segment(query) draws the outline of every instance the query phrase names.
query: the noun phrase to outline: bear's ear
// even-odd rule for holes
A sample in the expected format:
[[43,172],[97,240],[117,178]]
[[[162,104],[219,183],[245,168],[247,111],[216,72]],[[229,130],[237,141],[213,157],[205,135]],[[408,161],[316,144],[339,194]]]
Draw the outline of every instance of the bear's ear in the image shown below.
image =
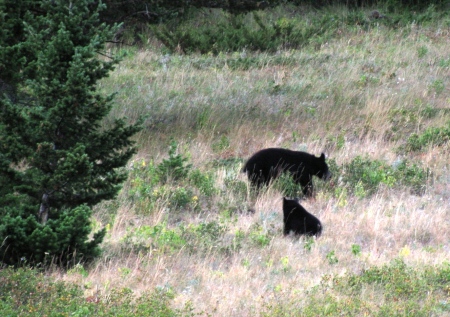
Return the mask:
[[323,153],[321,153],[320,159],[324,161],[325,161],[325,154]]

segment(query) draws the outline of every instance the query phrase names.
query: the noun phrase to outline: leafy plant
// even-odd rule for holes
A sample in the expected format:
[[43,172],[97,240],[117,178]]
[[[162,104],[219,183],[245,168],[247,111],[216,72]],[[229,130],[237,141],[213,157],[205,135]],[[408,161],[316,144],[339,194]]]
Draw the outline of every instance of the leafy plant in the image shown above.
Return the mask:
[[268,233],[265,232],[260,224],[256,223],[256,224],[252,226],[249,236],[251,241],[258,246],[263,247],[267,246],[270,243],[271,239],[268,234]]
[[328,261],[328,263],[332,265],[333,264],[337,264],[339,262],[337,257],[336,256],[335,252],[334,250],[327,253],[326,257]]
[[287,272],[291,270],[292,268],[292,267],[289,263],[289,259],[286,255],[284,258],[283,256],[280,260],[282,267],[283,272]]
[[428,52],[428,50],[426,46],[420,46],[417,51],[418,51],[418,56],[419,58],[423,58]]
[[195,225],[190,225],[183,229],[183,236],[189,244],[187,245],[192,252],[204,252],[214,250],[220,250],[227,247],[223,242],[222,238],[229,228],[225,225],[216,221],[212,221],[210,222],[203,222],[199,224]]
[[315,242],[315,241],[314,237],[307,237],[305,240],[304,249],[308,251],[311,251],[313,246]]
[[[356,26],[368,28],[370,24],[365,17],[363,11],[351,11],[343,16],[329,10],[324,10],[319,13],[306,17],[299,18],[289,17],[270,18],[259,12],[235,14],[224,13],[219,19],[216,15],[216,22],[212,25],[202,18],[196,20],[196,26],[192,28],[187,21],[181,21],[177,23],[159,25],[152,28],[155,35],[166,47],[171,52],[181,51],[185,53],[198,52],[202,54],[212,53],[217,55],[223,52],[238,52],[243,50],[256,51],[275,51],[281,48],[299,48],[311,44],[317,47],[329,40],[338,29],[352,29]],[[376,23],[392,24],[386,19],[380,20]]]
[[230,147],[230,142],[229,138],[225,135],[222,135],[219,140],[213,143],[212,145],[212,149],[216,152],[220,152],[225,150]]
[[444,91],[445,87],[444,81],[440,79],[436,79],[431,83],[430,88],[433,89],[436,94],[440,94]]
[[423,107],[420,100],[416,100],[417,105],[413,107],[399,107],[393,108],[388,111],[388,119],[391,124],[391,128],[386,132],[386,138],[394,140],[397,140],[405,134],[411,133],[416,130],[420,123],[422,118],[430,118],[430,114],[432,114],[432,110],[428,107]]
[[200,193],[206,196],[206,197],[210,197],[217,193],[217,190],[215,186],[215,180],[216,182],[214,175],[210,172],[202,173],[200,170],[196,169],[189,174],[189,179],[192,184],[197,188],[199,189]]
[[356,255],[354,256],[359,256],[361,253],[361,246],[357,244],[352,244],[351,248],[352,254]]

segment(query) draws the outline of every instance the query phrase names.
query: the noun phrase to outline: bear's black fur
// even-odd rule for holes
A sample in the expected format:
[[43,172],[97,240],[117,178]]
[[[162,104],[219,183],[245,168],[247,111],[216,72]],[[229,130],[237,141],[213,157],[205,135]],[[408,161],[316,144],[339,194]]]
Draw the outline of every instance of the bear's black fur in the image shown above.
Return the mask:
[[314,236],[319,237],[322,231],[322,225],[320,221],[314,216],[305,210],[300,204],[298,200],[292,199],[286,199],[284,196],[283,201],[283,213],[284,231],[284,235],[288,235],[292,231],[297,235],[303,235]]
[[328,180],[331,176],[328,166],[325,161],[325,156],[322,152],[320,158],[305,152],[296,151],[280,148],[267,148],[256,153],[247,161],[242,170],[247,173],[248,178],[252,185],[259,191],[263,185],[269,185],[270,181],[276,178],[283,172],[288,172],[293,178],[296,183],[302,186],[303,194],[309,197],[313,196],[313,191],[312,176],[315,175],[324,180]]

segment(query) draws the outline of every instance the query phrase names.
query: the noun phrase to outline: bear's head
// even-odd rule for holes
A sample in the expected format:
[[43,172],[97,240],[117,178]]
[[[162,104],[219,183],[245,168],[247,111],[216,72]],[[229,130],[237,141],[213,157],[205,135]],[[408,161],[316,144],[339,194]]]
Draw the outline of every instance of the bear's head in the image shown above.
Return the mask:
[[332,174],[329,170],[329,168],[325,160],[325,155],[323,152],[319,158],[318,157],[317,168],[318,172],[316,175],[321,179],[325,181],[329,180],[332,176]]

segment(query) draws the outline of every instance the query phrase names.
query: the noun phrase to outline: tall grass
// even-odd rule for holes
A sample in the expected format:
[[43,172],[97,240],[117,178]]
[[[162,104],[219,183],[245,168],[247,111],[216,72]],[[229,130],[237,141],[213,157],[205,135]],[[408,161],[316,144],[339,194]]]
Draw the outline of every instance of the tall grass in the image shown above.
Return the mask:
[[[421,135],[431,128],[447,127],[450,90],[448,43],[448,22],[441,20],[426,27],[411,23],[397,29],[376,25],[369,28],[342,28],[333,37],[319,45],[312,43],[299,50],[280,50],[274,54],[242,51],[210,55],[186,55],[168,54],[157,49],[120,48],[125,59],[101,86],[106,93],[116,92],[117,105],[109,118],[127,116],[131,122],[146,115],[145,129],[136,137],[140,150],[128,167],[130,176],[116,200],[96,207],[97,226],[107,226],[108,234],[103,246],[104,255],[90,266],[69,272],[49,272],[56,279],[82,286],[83,297],[96,296],[106,303],[120,289],[130,290],[131,302],[156,290],[163,291],[163,309],[168,297],[172,315],[194,313],[213,316],[339,316],[448,315],[450,216],[449,153],[445,143],[424,143],[422,151],[408,151],[410,135]],[[303,150],[316,154],[325,151],[336,174],[329,185],[315,180],[318,190],[314,200],[301,201],[305,208],[321,220],[325,230],[319,239],[284,237],[282,233],[282,206],[283,186],[275,184],[258,197],[251,196],[245,176],[240,172],[242,164],[253,152],[269,146]],[[168,172],[169,166],[181,168],[184,172],[177,177]],[[403,161],[409,169],[398,169]],[[408,281],[417,283],[409,290]],[[416,191],[417,181],[424,181]]]

